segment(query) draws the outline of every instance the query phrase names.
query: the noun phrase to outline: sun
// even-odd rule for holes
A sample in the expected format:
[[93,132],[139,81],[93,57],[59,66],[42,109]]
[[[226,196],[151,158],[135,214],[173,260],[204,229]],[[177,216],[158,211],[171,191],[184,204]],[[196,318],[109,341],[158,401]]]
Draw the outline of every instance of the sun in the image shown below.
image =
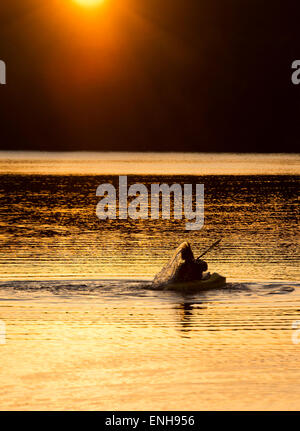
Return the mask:
[[105,0],[75,0],[76,3],[80,5],[88,7],[97,6],[105,2]]

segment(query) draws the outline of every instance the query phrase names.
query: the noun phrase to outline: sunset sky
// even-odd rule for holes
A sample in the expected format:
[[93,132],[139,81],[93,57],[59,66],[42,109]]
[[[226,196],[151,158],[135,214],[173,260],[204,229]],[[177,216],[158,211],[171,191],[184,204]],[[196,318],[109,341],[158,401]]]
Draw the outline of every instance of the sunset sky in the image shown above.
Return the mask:
[[265,6],[260,0],[218,0],[2,0],[0,7],[0,59],[7,63],[7,86],[0,86],[0,107],[1,149],[60,150],[210,151],[292,151],[299,132],[300,88],[291,84],[291,63],[300,56],[297,14],[290,1],[288,6],[277,0]]

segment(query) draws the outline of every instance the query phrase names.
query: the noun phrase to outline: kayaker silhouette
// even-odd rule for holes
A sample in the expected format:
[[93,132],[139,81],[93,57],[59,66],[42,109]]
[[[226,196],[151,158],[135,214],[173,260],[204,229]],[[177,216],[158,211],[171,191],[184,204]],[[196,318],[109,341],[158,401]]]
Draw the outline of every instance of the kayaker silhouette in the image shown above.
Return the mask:
[[197,258],[195,258],[190,245],[188,241],[183,242],[176,250],[174,254],[170,260],[155,277],[151,285],[151,288],[161,290],[191,291],[215,289],[219,289],[226,286],[226,278],[216,273],[211,274],[207,272],[208,267],[207,263],[203,260],[201,258],[221,242],[221,238],[215,242]]
[[205,261],[200,259],[198,260],[195,259],[189,242],[185,241],[185,242],[181,244],[177,250],[181,253],[182,260],[184,261],[183,265],[179,265],[177,273],[178,280],[183,281],[188,281],[201,280],[203,277],[203,273],[208,270],[208,266]]
[[207,271],[208,267],[207,263],[203,260],[194,258],[194,254],[188,241],[185,241],[177,248],[172,258],[171,259],[154,278],[154,284],[158,284],[194,281],[203,279],[203,273]]

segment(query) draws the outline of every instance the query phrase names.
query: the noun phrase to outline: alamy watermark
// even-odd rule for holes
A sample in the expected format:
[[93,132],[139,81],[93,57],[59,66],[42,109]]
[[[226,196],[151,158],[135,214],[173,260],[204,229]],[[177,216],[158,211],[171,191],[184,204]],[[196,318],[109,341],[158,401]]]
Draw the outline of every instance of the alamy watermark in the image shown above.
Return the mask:
[[300,344],[300,320],[299,320],[292,322],[292,329],[294,330],[292,334],[292,341],[294,345]]
[[6,344],[6,325],[4,321],[0,320],[0,345]]
[[0,83],[1,85],[5,85],[6,83],[6,65],[4,61],[0,60]]
[[[99,185],[96,192],[96,196],[103,197],[97,205],[96,210],[97,217],[101,220],[112,219],[118,219],[123,220],[129,218],[134,220],[141,219],[147,219],[156,220],[160,218],[165,219],[171,219],[171,195],[173,198],[173,215],[175,220],[181,220],[184,216],[187,221],[185,226],[187,230],[200,230],[204,224],[204,184],[196,184],[193,203],[193,184],[184,184],[183,187],[179,184],[167,185],[169,184],[151,184],[150,191],[144,184],[138,183],[131,185],[128,189],[128,181],[127,176],[120,176],[118,194],[114,185],[107,183]],[[117,197],[118,199],[118,212],[117,209]]]
[[292,69],[296,69],[295,70],[292,74],[291,79],[293,84],[296,85],[300,84],[300,60],[295,60],[292,64]]

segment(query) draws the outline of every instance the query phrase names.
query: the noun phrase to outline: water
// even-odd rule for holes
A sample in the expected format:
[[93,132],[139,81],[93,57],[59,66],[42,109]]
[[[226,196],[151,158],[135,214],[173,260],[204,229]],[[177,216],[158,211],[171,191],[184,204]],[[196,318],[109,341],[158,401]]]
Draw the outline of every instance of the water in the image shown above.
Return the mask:
[[[298,230],[299,159],[298,155],[254,156],[229,155],[225,157],[206,155],[196,155],[172,156],[168,169],[177,175],[165,174],[166,156],[154,155],[152,166],[146,156],[147,175],[141,176],[135,155],[99,155],[91,160],[86,154],[81,162],[76,155],[59,160],[57,155],[20,155],[4,153],[0,159],[1,183],[0,318],[6,325],[6,344],[0,344],[1,378],[0,409],[191,409],[298,409],[300,399],[299,380],[299,348],[296,322],[300,320]],[[186,232],[184,221],[117,220],[100,222],[95,215],[97,185],[106,182],[118,183],[118,175],[129,173],[129,183],[142,182],[148,185],[153,182],[205,183],[205,227],[199,232]],[[219,237],[223,238],[219,247],[207,256],[208,268],[228,277],[227,289],[191,294],[152,291],[149,287],[152,277],[168,259],[180,242],[189,238],[194,250],[200,252]],[[199,173],[208,169],[206,163],[214,157],[218,160],[218,172],[190,175],[197,167]],[[251,160],[251,172],[241,172],[246,161]],[[108,158],[112,164],[115,173],[107,171]]]

